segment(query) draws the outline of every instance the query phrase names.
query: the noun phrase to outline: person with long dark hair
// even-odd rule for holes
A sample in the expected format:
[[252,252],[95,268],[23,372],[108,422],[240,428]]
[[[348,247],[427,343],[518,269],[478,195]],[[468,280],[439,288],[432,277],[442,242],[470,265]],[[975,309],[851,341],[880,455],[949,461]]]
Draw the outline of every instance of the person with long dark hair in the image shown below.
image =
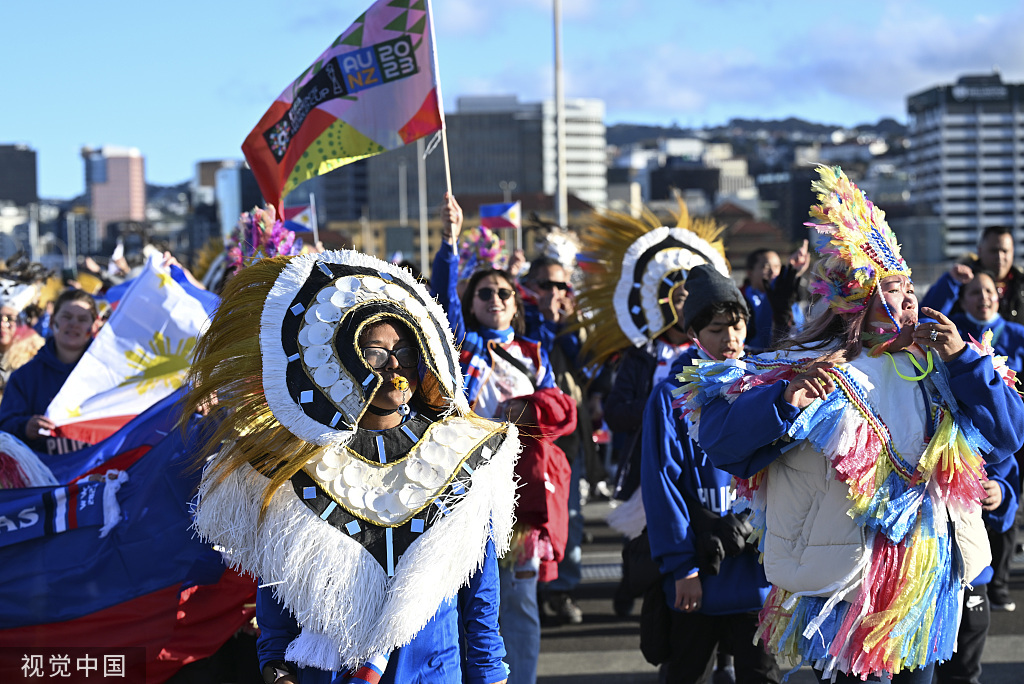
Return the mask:
[[72,289],[64,292],[57,298],[51,320],[52,334],[33,358],[10,375],[0,403],[0,430],[13,434],[35,451],[51,455],[70,452],[85,447],[85,443],[55,434],[57,426],[45,414],[48,407],[85,353],[102,324],[95,299],[85,291]]
[[982,346],[966,344],[951,321],[935,309],[919,309],[909,269],[883,215],[837,167],[822,167],[815,186],[820,204],[811,209],[821,241],[812,292],[822,299],[819,315],[778,352],[737,362],[707,363],[685,370],[681,400],[701,447],[716,466],[740,478],[739,493],[750,506],[771,590],[761,614],[759,634],[786,667],[810,662],[825,681],[878,681],[892,674],[894,682],[931,682],[934,666],[952,655],[965,583],[977,576],[990,557],[981,515],[986,463],[1000,462],[1024,442],[1024,407],[1005,367]]
[[540,621],[536,589],[538,583],[554,580],[567,543],[570,464],[553,440],[574,430],[576,423],[576,404],[555,385],[555,378],[547,356],[539,342],[523,337],[523,304],[511,273],[488,267],[471,274],[459,298],[457,241],[462,225],[462,210],[453,197],[447,196],[442,215],[445,226],[444,240],[432,266],[432,286],[448,316],[460,348],[466,396],[475,413],[487,418],[513,420],[519,428],[524,448],[515,470],[521,481],[512,548],[501,564],[501,628],[508,654],[511,684],[531,684],[535,681],[540,642]]

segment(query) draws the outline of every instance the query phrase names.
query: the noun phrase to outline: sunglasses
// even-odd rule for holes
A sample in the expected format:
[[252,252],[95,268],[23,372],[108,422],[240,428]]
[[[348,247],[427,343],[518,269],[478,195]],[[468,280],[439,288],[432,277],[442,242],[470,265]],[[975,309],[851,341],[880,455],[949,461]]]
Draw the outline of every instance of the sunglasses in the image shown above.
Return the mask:
[[400,367],[405,368],[411,368],[416,366],[419,360],[419,350],[415,347],[406,347],[398,349],[390,350],[374,347],[367,347],[360,349],[364,359],[371,368],[377,370],[384,368],[388,363],[391,356],[394,356]]
[[550,291],[554,289],[558,289],[566,292],[571,290],[571,286],[568,282],[556,281],[541,281],[536,284],[541,290]]
[[496,293],[501,301],[506,301],[514,295],[513,290],[505,288],[494,289],[489,287],[483,287],[476,291],[476,295],[479,300],[485,302],[490,302]]

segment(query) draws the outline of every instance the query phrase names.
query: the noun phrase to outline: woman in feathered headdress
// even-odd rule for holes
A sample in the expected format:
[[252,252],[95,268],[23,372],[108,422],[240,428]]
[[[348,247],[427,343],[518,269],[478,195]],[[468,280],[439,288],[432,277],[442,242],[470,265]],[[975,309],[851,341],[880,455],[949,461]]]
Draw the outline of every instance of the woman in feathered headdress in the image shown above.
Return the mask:
[[820,203],[810,211],[821,238],[813,292],[826,300],[828,306],[779,352],[732,362],[702,364],[683,372],[679,401],[700,444],[715,465],[741,478],[739,497],[749,503],[772,591],[761,614],[761,636],[782,662],[812,664],[823,678],[850,681],[894,675],[894,681],[930,682],[935,662],[950,658],[955,641],[963,587],[988,563],[988,546],[980,515],[985,463],[1011,456],[1024,439],[1024,408],[1001,361],[984,345],[965,345],[952,322],[936,310],[921,310],[933,319],[921,323],[909,269],[883,215],[838,168],[822,167],[814,187]]
[[[201,460],[209,457],[197,499],[196,528],[204,538],[225,548],[231,565],[261,579],[257,600],[260,664],[268,682],[395,681],[462,682],[463,667],[476,682],[504,681],[503,649],[497,627],[497,557],[509,547],[514,499],[513,469],[519,447],[515,426],[481,419],[470,410],[462,391],[462,375],[450,328],[440,307],[404,269],[355,252],[339,251],[288,257],[266,258],[246,266],[227,281],[219,309],[197,347],[186,406],[209,411],[210,430],[201,436]],[[460,633],[465,635],[465,662],[460,657]]]

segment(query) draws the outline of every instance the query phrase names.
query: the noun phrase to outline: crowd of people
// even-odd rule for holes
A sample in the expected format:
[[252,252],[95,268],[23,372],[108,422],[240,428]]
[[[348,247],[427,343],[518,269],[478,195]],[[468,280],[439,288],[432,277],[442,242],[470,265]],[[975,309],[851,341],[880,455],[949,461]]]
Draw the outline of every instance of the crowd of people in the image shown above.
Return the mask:
[[[822,681],[978,682],[990,610],[1015,610],[1009,594],[1009,562],[1014,551],[1024,408],[1013,382],[1024,361],[1024,272],[1013,264],[1013,234],[1007,227],[985,228],[976,257],[955,265],[918,301],[909,268],[885,219],[840,169],[823,167],[811,216],[814,235],[783,260],[773,248],[750,253],[742,286],[734,281],[719,226],[680,207],[673,227],[653,215],[598,214],[582,234],[579,249],[542,242],[533,261],[475,244],[454,196],[443,198],[443,239],[428,280],[364,254],[251,244],[249,252],[228,249],[232,265],[217,288],[222,301],[197,345],[183,405],[209,420],[194,458],[206,464],[194,520],[203,539],[229,550],[229,564],[257,578],[257,659],[265,682],[536,682],[543,619],[574,623],[586,620],[574,596],[582,575],[582,493],[606,486],[617,502],[608,523],[623,534],[623,576],[612,607],[621,616],[640,608],[641,648],[664,682],[780,682],[788,671],[809,664]],[[30,300],[10,287],[0,306],[0,428],[45,457],[82,446],[60,443],[45,411],[103,323],[97,299],[80,289],[66,289],[29,325]],[[604,427],[612,433],[612,460],[601,459],[593,437]],[[273,211],[253,216],[275,225]]]

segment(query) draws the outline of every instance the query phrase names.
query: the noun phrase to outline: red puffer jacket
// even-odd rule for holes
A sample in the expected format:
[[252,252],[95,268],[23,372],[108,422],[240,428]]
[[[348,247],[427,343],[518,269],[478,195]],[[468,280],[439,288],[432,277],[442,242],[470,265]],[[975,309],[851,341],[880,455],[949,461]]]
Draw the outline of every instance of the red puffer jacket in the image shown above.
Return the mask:
[[568,506],[571,466],[564,452],[553,443],[556,439],[573,431],[576,425],[576,407],[571,397],[556,388],[545,388],[523,398],[535,408],[536,424],[519,425],[522,450],[514,472],[520,477],[516,514],[517,521],[541,528],[553,545],[555,560],[541,562],[538,581],[551,581],[558,577],[557,564],[564,556],[568,531]]

